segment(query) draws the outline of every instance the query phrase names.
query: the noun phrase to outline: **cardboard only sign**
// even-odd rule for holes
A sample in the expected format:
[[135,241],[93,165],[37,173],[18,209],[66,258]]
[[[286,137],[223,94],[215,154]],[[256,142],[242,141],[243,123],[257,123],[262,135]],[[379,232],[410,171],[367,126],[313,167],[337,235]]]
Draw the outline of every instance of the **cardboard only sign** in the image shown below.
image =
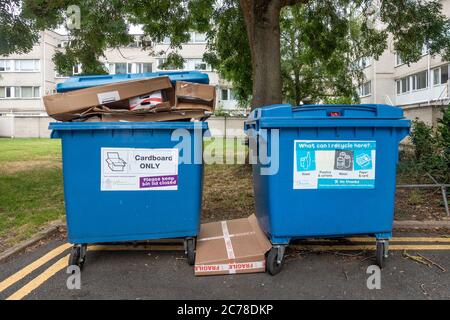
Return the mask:
[[265,272],[265,255],[271,248],[271,244],[261,229],[259,228],[256,216],[253,215],[248,218],[202,224],[197,242],[195,269],[195,275],[200,276],[229,274],[248,273]]

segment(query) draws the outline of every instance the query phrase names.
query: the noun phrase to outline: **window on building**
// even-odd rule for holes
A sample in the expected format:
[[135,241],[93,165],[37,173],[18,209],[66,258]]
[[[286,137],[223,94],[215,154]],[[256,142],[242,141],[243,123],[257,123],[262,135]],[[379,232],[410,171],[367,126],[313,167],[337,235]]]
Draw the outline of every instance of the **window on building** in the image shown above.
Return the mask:
[[[157,70],[163,70],[162,67],[162,65],[166,63],[166,58],[157,58],[156,61],[157,62],[156,67]],[[179,70],[185,68],[186,68],[186,61],[184,65],[184,66],[180,68],[180,67],[173,65],[171,65],[165,66],[164,70]]]
[[82,67],[80,63],[72,68],[72,72],[68,74],[61,74],[56,71],[55,72],[55,78],[67,78],[72,76],[81,74],[82,72]]
[[24,98],[33,98],[33,87],[21,87],[21,97]]
[[115,63],[115,74],[127,74],[128,69],[127,68],[127,63]]
[[17,87],[0,87],[0,99],[11,99],[15,98],[20,99],[20,98],[25,99],[29,99],[40,98],[41,94],[40,93],[40,87],[36,87],[28,86],[19,87],[15,86]]
[[235,99],[234,93],[232,89],[221,89],[220,92],[221,100],[226,101],[236,100]]
[[402,81],[398,80],[396,82],[396,90],[397,94],[400,94],[401,92],[401,82]]
[[371,81],[368,81],[361,85],[359,89],[359,95],[362,96],[367,96],[371,94]]
[[202,61],[203,62],[199,62],[195,63],[195,68],[193,69],[197,70],[201,70],[205,71],[209,68],[208,67],[207,63],[206,63]]
[[138,39],[136,39],[129,44],[128,45],[127,47],[130,48],[138,48],[142,47],[142,41]]
[[184,68],[186,70],[198,70],[209,71],[211,70],[211,66],[205,62],[200,58],[187,58],[189,59],[185,59]]
[[40,98],[41,96],[40,87],[33,87],[33,97],[36,98]]
[[166,59],[164,58],[158,58],[156,59],[157,65],[158,68],[166,62]]
[[405,64],[404,63],[400,55],[401,54],[396,53],[395,56],[396,61],[395,65],[398,66],[403,65],[401,64]]
[[441,78],[440,74],[441,70],[440,68],[435,68],[437,69],[433,69],[433,85],[438,85],[440,84]]
[[406,77],[401,79],[401,93],[405,93],[410,91],[410,81],[409,77]]
[[21,89],[23,88],[19,87],[13,87],[12,93],[12,97],[15,98],[21,98],[22,96]]
[[419,90],[424,89],[428,87],[428,73],[427,71],[423,71],[412,76],[413,84],[413,90]]
[[[129,69],[131,70],[130,66],[134,65],[135,66],[134,73],[145,73],[152,72],[152,63],[135,63],[133,64],[129,64]],[[128,73],[132,73],[131,71]]]
[[141,64],[142,68],[142,72],[145,73],[152,72],[152,63],[143,63]]
[[428,53],[428,47],[425,43],[422,47],[421,52],[422,55],[427,55]]
[[449,65],[445,65],[440,68],[441,72],[441,84],[446,84],[448,82],[449,78]]
[[20,72],[36,72],[40,70],[40,61],[38,60],[15,60],[15,71]]
[[361,58],[358,62],[359,67],[363,69],[367,68],[368,67],[372,64],[372,58],[370,57],[365,57]]
[[132,67],[134,66],[130,63],[128,64],[127,65],[127,72],[128,74],[132,74],[133,72]]
[[6,72],[11,71],[11,60],[0,60],[0,72]]
[[221,92],[221,100],[227,101],[228,99],[229,101],[228,93],[228,89],[222,89]]

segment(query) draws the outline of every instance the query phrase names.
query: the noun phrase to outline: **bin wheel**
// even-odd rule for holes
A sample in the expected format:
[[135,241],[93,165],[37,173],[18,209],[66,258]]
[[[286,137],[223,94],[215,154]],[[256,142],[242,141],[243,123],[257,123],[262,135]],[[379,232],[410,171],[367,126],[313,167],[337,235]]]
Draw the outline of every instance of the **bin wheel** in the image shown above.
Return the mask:
[[266,264],[266,268],[269,274],[273,276],[277,274],[281,271],[284,264],[285,259],[284,256],[284,251],[283,249],[280,255],[280,249],[277,247],[272,247],[267,256]]
[[377,241],[376,248],[376,263],[382,270],[385,266],[385,261],[387,257],[387,247],[388,245],[386,241]]
[[186,250],[187,260],[188,264],[192,266],[193,265],[195,264],[195,254],[196,256],[195,247],[195,239],[187,239],[186,242]]
[[85,245],[77,245],[72,248],[69,258],[69,266],[77,266],[81,269],[83,268],[86,258],[87,246]]

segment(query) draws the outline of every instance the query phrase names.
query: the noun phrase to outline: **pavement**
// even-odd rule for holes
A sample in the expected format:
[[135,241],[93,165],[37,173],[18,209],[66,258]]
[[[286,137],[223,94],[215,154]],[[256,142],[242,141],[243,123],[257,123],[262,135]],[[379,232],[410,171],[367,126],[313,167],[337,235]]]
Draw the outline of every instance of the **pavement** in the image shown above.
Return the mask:
[[[81,289],[68,290],[67,258],[71,246],[62,239],[52,239],[43,245],[0,264],[0,299],[19,300],[52,300],[129,299],[133,300],[156,299],[174,299],[178,300],[197,299],[387,299],[450,299],[450,238],[446,236],[425,234],[397,233],[391,244],[391,252],[386,266],[381,272],[381,289],[368,289],[367,281],[370,276],[366,269],[373,264],[374,240],[367,238],[354,238],[339,241],[329,240],[305,241],[293,244],[287,253],[287,260],[280,274],[273,276],[264,273],[203,277],[195,277],[183,254],[182,247],[179,243],[165,243],[142,246],[93,246],[89,248],[86,263],[81,275]],[[421,256],[429,260],[417,261]]]

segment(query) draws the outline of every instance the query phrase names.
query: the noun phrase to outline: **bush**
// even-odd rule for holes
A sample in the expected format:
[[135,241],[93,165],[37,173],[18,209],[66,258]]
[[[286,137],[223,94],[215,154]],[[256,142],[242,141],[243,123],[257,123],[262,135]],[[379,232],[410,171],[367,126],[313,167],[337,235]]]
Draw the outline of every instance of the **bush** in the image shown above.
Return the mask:
[[447,171],[448,178],[450,179],[449,174],[450,176],[450,106],[443,110],[443,116],[441,120],[439,120],[437,128],[439,136],[439,139],[441,146],[443,161],[445,162]]
[[415,156],[416,160],[420,163],[427,163],[429,158],[433,155],[434,148],[435,143],[434,138],[435,134],[432,128],[423,122],[417,119],[413,121],[411,136],[411,139],[414,146]]
[[450,107],[443,108],[443,118],[438,123],[437,127],[434,128],[417,119],[413,121],[411,136],[411,138],[414,148],[414,157],[415,163],[411,165],[416,169],[417,173],[429,173],[440,182],[447,183],[450,181]]

